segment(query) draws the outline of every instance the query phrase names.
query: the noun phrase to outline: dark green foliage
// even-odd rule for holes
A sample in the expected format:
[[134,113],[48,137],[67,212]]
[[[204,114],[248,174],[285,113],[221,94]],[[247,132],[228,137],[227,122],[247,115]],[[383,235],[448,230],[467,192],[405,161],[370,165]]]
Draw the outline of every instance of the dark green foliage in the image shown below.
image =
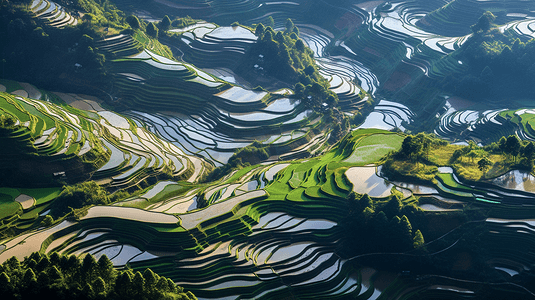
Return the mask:
[[401,149],[398,151],[397,156],[399,158],[408,158],[414,161],[418,161],[420,160],[427,159],[428,152],[432,145],[437,145],[443,142],[431,135],[428,135],[424,133],[419,133],[415,136],[409,135],[403,141]]
[[487,169],[491,166],[492,166],[492,161],[490,161],[486,156],[478,161],[478,167],[480,171],[486,172]]
[[[0,299],[34,299],[39,296],[45,299],[138,299],[142,300],[155,299],[187,299],[191,300],[197,298],[190,292],[184,293],[181,287],[177,288],[170,279],[159,276],[150,270],[146,271],[142,275],[139,271],[133,274],[131,270],[117,271],[104,254],[97,263],[92,255],[85,255],[81,269],[79,259],[74,256],[62,256],[55,253],[49,256],[34,252],[21,263],[14,257],[0,265]],[[36,258],[47,263],[34,265]]]
[[256,141],[250,145],[246,147],[238,149],[234,154],[229,160],[227,164],[217,168],[211,173],[207,176],[206,181],[212,181],[217,179],[229,173],[233,170],[239,168],[246,166],[253,165],[257,164],[269,158],[269,154],[264,146],[260,142]]
[[[102,36],[101,27],[112,25],[102,17],[95,18],[105,23],[93,22],[81,22],[76,26],[68,26],[60,29],[46,25],[43,21],[35,18],[24,6],[20,6],[11,2],[1,1],[0,6],[0,39],[4,42],[0,43],[0,60],[5,61],[2,67],[4,76],[8,74],[10,79],[26,82],[30,82],[43,88],[53,90],[61,89],[67,91],[77,88],[87,91],[94,91],[88,86],[95,86],[106,87],[109,82],[104,64],[104,56],[94,51],[94,42],[84,43],[84,36],[89,36],[96,40]],[[100,5],[90,1],[74,1],[77,2],[92,3],[92,7],[100,7],[96,16],[103,16],[105,10]],[[72,7],[79,7],[75,2]],[[85,16],[92,16],[88,12]],[[76,63],[82,67],[75,67]],[[109,13],[110,19],[113,14]]]
[[93,181],[90,181],[70,186],[64,186],[62,191],[58,197],[53,203],[51,207],[51,213],[56,216],[61,216],[69,212],[71,208],[76,209],[89,205],[105,205],[110,203],[110,198],[107,191]]
[[412,223],[416,224],[420,224],[423,217],[423,212],[413,205],[406,205],[399,199],[397,195],[392,195],[388,200],[374,200],[366,194],[360,196],[351,191],[346,198],[347,216],[339,223],[345,230],[345,236],[342,248],[342,252],[348,255],[355,255],[355,253],[374,252],[401,252],[420,247],[424,244],[424,237],[418,229],[415,233]]
[[146,32],[150,37],[157,38],[158,36],[158,28],[151,22],[149,22],[146,27]]
[[517,159],[516,158],[520,152],[520,142],[517,136],[515,135],[510,135],[507,139],[505,145],[505,153],[509,154]]
[[491,27],[496,18],[491,12],[487,11],[479,18],[478,23],[475,24],[471,26],[471,30],[475,33],[479,33],[488,31]]
[[160,29],[164,31],[166,31],[170,28],[171,24],[171,21],[167,15],[165,15],[160,23],[158,24]]
[[132,29],[139,29],[140,27],[140,22],[136,15],[131,15],[126,18],[126,22],[130,25]]
[[263,24],[261,23],[257,25],[255,31],[255,35],[258,36],[263,36],[265,31],[265,28]]
[[0,117],[0,130],[7,129],[11,129],[14,127],[15,123],[15,119],[9,115],[5,114],[1,114]]
[[327,102],[333,105],[337,103],[338,99],[336,94],[329,90],[329,82],[319,74],[318,69],[314,60],[312,50],[305,46],[304,42],[297,37],[298,29],[289,18],[286,23],[286,30],[275,32],[270,25],[266,27],[261,23],[256,26],[255,35],[258,36],[258,40],[248,52],[247,57],[243,64],[244,68],[250,68],[251,65],[259,65],[267,74],[276,78],[296,85],[300,85],[294,97],[301,99],[308,108],[320,109],[322,103]]
[[515,36],[511,29],[502,33],[494,24],[495,16],[487,11],[472,28],[474,35],[455,53],[469,68],[467,72],[453,76],[448,76],[445,80],[445,89],[456,95],[472,99],[500,98],[511,97],[531,97],[535,91],[533,80],[535,73],[535,39],[523,42]]
[[182,28],[196,23],[197,21],[188,16],[187,15],[186,17],[174,19],[171,23],[171,27],[174,28]]

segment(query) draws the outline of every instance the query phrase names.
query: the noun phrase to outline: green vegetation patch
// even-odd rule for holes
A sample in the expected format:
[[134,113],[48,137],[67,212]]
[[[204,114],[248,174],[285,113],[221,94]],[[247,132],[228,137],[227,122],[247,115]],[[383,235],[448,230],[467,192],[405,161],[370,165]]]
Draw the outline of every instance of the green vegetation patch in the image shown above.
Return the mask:
[[54,253],[50,256],[34,252],[21,262],[15,257],[8,259],[2,266],[0,294],[5,299],[16,299],[11,295],[24,295],[20,299],[38,298],[46,294],[45,298],[92,299],[182,299],[189,300],[198,299],[190,292],[184,292],[183,288],[176,285],[171,279],[158,275],[150,269],[145,269],[143,273],[139,271],[134,272],[130,269],[124,270],[115,270],[112,263],[105,254],[97,260],[89,254],[80,259],[75,256],[65,256]]
[[18,189],[6,187],[2,187],[4,188],[0,188],[0,194],[3,194],[11,196],[13,199],[17,197],[17,196],[21,194],[21,193]]
[[13,197],[7,194],[0,193],[0,219],[5,219],[3,218],[9,217],[15,214],[21,210],[21,206],[19,203],[14,201]]
[[36,205],[44,204],[53,200],[57,197],[58,197],[61,192],[61,188],[57,187],[53,187],[51,188],[47,188],[25,189],[20,189],[20,193],[28,195],[36,199]]
[[369,136],[362,139],[351,156],[347,158],[344,162],[357,164],[358,165],[365,165],[378,162],[391,151],[396,151],[401,148],[404,137],[396,134],[375,134],[370,136]]

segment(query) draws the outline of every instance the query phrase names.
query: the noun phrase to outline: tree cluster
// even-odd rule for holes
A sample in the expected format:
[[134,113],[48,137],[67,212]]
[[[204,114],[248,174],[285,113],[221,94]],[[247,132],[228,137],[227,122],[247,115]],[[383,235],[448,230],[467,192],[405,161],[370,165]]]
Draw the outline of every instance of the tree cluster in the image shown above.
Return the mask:
[[497,144],[491,144],[491,148],[495,151],[498,149],[504,154],[510,157],[516,163],[518,158],[520,158],[520,162],[531,169],[535,155],[535,143],[532,141],[520,141],[516,135],[511,135],[506,138],[505,137],[501,137]]
[[502,33],[494,23],[495,17],[492,13],[486,12],[472,28],[473,36],[456,52],[464,63],[468,65],[468,72],[462,76],[450,76],[445,79],[444,87],[451,92],[459,96],[474,99],[484,99],[509,96],[524,97],[531,97],[535,91],[533,80],[535,73],[535,38],[524,42],[514,36],[514,27]]
[[128,196],[128,192],[121,191],[111,195],[102,187],[92,180],[73,185],[64,186],[59,196],[56,198],[51,206],[51,214],[60,217],[73,210],[81,208],[90,205],[106,205]]
[[396,158],[401,159],[409,159],[416,162],[426,160],[428,159],[429,152],[432,146],[441,145],[447,144],[447,142],[436,137],[432,135],[426,134],[422,132],[415,135],[407,135],[403,141],[401,149],[396,153]]
[[150,299],[175,299],[192,300],[197,298],[190,292],[184,292],[182,288],[175,285],[172,280],[156,274],[148,268],[142,273],[138,271],[134,272],[129,269],[121,271],[115,270],[111,261],[103,254],[97,262],[92,255],[88,254],[81,260],[75,256],[66,256],[53,253],[49,256],[35,252],[21,262],[14,256],[0,265],[0,298],[5,300],[18,299],[34,299],[38,298],[49,299],[137,299],[141,300]]
[[[40,20],[36,18],[22,6],[3,1],[0,5],[0,39],[4,42],[0,43],[0,57],[2,61],[2,77],[8,77],[15,80],[30,82],[43,88],[52,90],[57,89],[72,90],[72,84],[105,87],[108,82],[107,77],[107,72],[104,66],[105,56],[95,51],[95,40],[100,38],[99,26],[88,22],[83,22],[76,26],[68,26],[60,29],[48,26]],[[57,80],[62,77],[68,80]]]
[[404,205],[400,199],[402,196],[397,193],[385,200],[374,200],[366,194],[362,195],[351,192],[346,198],[348,215],[339,223],[344,227],[346,234],[344,242],[344,248],[354,253],[371,252],[401,252],[422,247],[424,244],[424,238],[421,232],[418,228],[422,218],[422,212],[415,205]]
[[329,90],[329,82],[319,74],[317,65],[315,63],[313,51],[305,45],[303,41],[298,37],[299,30],[289,18],[286,22],[286,27],[284,31],[275,31],[269,26],[266,27],[261,23],[256,26],[255,34],[258,38],[257,43],[249,50],[248,55],[247,63],[253,62],[264,69],[267,74],[281,80],[295,84],[296,97],[302,100],[309,108],[318,108],[322,103],[326,103],[332,106],[338,101],[336,94]]
[[255,141],[250,145],[243,148],[237,149],[235,153],[232,155],[227,164],[214,169],[204,181],[209,182],[218,179],[236,169],[248,166],[257,164],[269,158],[269,154],[266,148],[266,146],[257,141]]

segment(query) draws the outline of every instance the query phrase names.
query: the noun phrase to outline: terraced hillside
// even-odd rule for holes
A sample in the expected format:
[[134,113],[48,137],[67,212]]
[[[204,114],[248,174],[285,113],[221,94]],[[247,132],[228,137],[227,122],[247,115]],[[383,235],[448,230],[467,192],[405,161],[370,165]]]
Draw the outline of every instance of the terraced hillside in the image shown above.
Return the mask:
[[449,1],[439,8],[426,15],[425,17],[418,21],[418,25],[427,30],[449,36],[456,36],[470,33],[470,26],[476,23],[479,17],[486,11],[490,11],[498,17],[497,23],[502,24],[533,16],[532,7],[531,3],[523,1],[485,1],[463,0]]
[[[14,255],[21,259],[35,251],[47,253],[108,255],[116,268],[129,267],[141,271],[149,268],[193,292],[201,299],[535,299],[532,246],[535,182],[532,170],[516,170],[532,164],[530,156],[496,153],[489,155],[474,143],[457,163],[448,158],[461,145],[448,145],[451,149],[430,158],[428,148],[406,158],[417,172],[428,172],[426,180],[410,174],[393,182],[388,163],[398,149],[411,147],[403,131],[425,128],[451,141],[488,144],[512,133],[526,140],[535,140],[530,99],[512,99],[506,104],[493,100],[481,104],[449,95],[440,84],[447,77],[462,76],[469,68],[457,53],[470,37],[470,27],[486,9],[498,14],[499,30],[525,41],[535,36],[530,1],[421,0],[371,1],[314,1],[273,2],[257,0],[203,1],[115,1],[136,10],[147,8],[145,19],[187,15],[204,20],[167,34],[160,23],[160,41],[149,38],[145,28],[111,33],[95,43],[95,52],[106,55],[105,71],[111,73],[110,88],[100,92],[110,102],[79,94],[43,91],[28,83],[0,80],[0,136],[1,141],[0,173],[14,182],[0,186],[0,263]],[[331,113],[329,103],[314,112],[295,97],[292,85],[264,76],[262,56],[244,73],[239,64],[258,37],[250,30],[259,22],[283,31],[289,17],[299,27],[299,37],[312,51],[320,73],[340,100]],[[125,198],[108,205],[72,210],[67,217],[51,218],[50,209],[62,190],[58,185],[90,180]],[[76,19],[53,2],[36,0],[30,5],[35,17],[50,21],[51,26],[75,25]],[[265,161],[240,164],[213,182],[205,180],[215,166],[224,171],[232,156],[251,145],[267,153]],[[470,164],[482,180],[469,182],[458,169]],[[503,157],[506,162],[478,168],[474,159]],[[29,188],[26,182],[33,179],[38,188]],[[122,108],[120,112],[111,111],[110,105]],[[244,25],[222,26],[237,21]]]
[[[333,296],[372,294],[373,270],[360,270],[339,253],[337,241],[345,235],[338,223],[345,214],[346,196],[352,189],[361,193],[371,189],[381,197],[390,197],[390,186],[375,186],[358,182],[352,169],[336,167],[332,164],[351,165],[341,161],[357,151],[378,142],[385,135],[391,137],[391,141],[377,146],[397,148],[401,140],[397,135],[388,132],[373,131],[357,135],[346,148],[347,152],[334,152],[322,158],[306,161],[250,167],[229,175],[218,183],[149,206],[144,210],[125,207],[94,207],[77,223],[64,222],[44,232],[23,236],[8,242],[0,258],[12,255],[22,256],[36,247],[66,253],[106,253],[117,267],[128,263],[136,269],[151,265],[152,269],[173,279],[202,298],[218,298],[231,295],[254,298],[270,298],[291,292],[306,298],[313,293]],[[142,197],[156,197],[165,190],[165,185],[159,185]],[[355,167],[364,170],[371,180],[377,180],[374,167]],[[379,160],[381,156],[371,155],[358,165],[363,165]],[[15,243],[26,240],[23,247]],[[413,202],[412,198],[406,198],[405,203]],[[194,277],[190,274],[193,267],[196,271]]]
[[35,14],[36,17],[40,19],[45,21],[48,25],[59,28],[70,25],[78,25],[78,19],[67,12],[65,10],[62,6],[53,1],[41,0],[33,0],[30,6],[31,11]]
[[[25,176],[3,179],[12,184],[16,182],[52,183],[54,176],[72,183],[91,178],[99,180],[101,184],[107,184],[113,189],[133,187],[150,178],[155,179],[162,176],[172,178],[194,181],[203,173],[203,162],[198,158],[186,155],[182,150],[167,142],[162,141],[138,122],[131,121],[112,112],[102,109],[99,104],[92,100],[85,100],[78,95],[58,93],[45,96],[63,99],[69,104],[83,108],[89,108],[89,112],[66,106],[59,106],[48,102],[2,93],[3,107],[3,115],[11,117],[13,125],[5,130],[3,140],[9,147],[4,148],[3,162],[4,174],[10,176]],[[30,168],[31,163],[37,164]]]
[[[313,117],[312,112],[304,109],[299,100],[292,100],[287,97],[289,91],[283,90],[273,93],[248,90],[238,86],[233,86],[228,83],[216,78],[192,65],[171,61],[146,50],[138,55],[114,61],[114,71],[117,78],[116,85],[123,99],[128,99],[132,106],[150,111],[161,110],[178,112],[159,117],[153,114],[135,111],[129,113],[132,117],[141,119],[153,125],[160,135],[170,141],[174,141],[189,153],[198,153],[216,164],[224,164],[236,149],[249,144],[256,139],[269,144],[291,145],[286,149],[274,147],[274,151],[278,151],[282,154],[301,146],[318,135],[313,129],[319,125],[319,117]],[[319,137],[314,142],[326,140]]]
[[66,109],[41,101],[8,94],[2,92],[2,116],[9,119],[11,124],[2,128],[2,154],[3,181],[10,184],[22,184],[27,185],[33,182],[41,185],[54,182],[54,173],[61,173],[66,174],[74,181],[84,180],[88,178],[88,174],[96,170],[106,162],[107,156],[96,134],[98,125],[86,119],[79,118],[81,112],[73,109]]
[[[449,173],[440,173],[435,187],[389,182],[380,177],[380,170],[368,164],[380,162],[383,155],[400,147],[403,137],[386,131],[374,130],[360,130],[344,140],[339,147],[323,157],[295,162],[258,165],[232,173],[218,182],[192,189],[184,194],[147,206],[143,209],[128,207],[143,199],[164,199],[174,182],[162,182],[144,194],[113,206],[90,208],[86,215],[76,222],[63,221],[48,229],[28,234],[3,242],[5,249],[0,255],[1,260],[13,255],[21,257],[37,249],[68,254],[91,253],[97,255],[106,254],[118,268],[127,264],[136,269],[150,268],[192,291],[201,299],[245,298],[271,299],[290,294],[300,298],[341,298],[351,296],[372,299],[380,294],[412,298],[417,296],[456,297],[464,294],[511,293],[524,297],[531,295],[524,287],[512,285],[507,278],[496,286],[477,281],[466,282],[452,278],[443,278],[430,272],[416,282],[399,271],[408,267],[398,263],[400,258],[409,259],[434,258],[418,262],[424,265],[459,256],[446,264],[445,269],[463,259],[464,247],[459,240],[464,232],[479,232],[484,224],[484,244],[497,245],[492,236],[499,234],[505,239],[521,238],[506,232],[507,228],[527,221],[508,219],[521,213],[526,217],[533,213],[522,205],[532,197],[534,190],[513,190],[510,185],[498,186],[499,178],[494,184],[466,185]],[[377,210],[396,199],[402,199],[401,213],[412,211],[411,219],[413,234],[419,227],[426,238],[426,251],[416,250],[406,253],[366,252],[367,236],[360,234],[363,244],[346,242],[349,233],[344,221],[348,213],[348,196],[351,191],[371,196]],[[523,272],[521,268],[534,262],[528,257],[515,255],[497,247],[485,259],[485,273],[514,275]],[[459,209],[469,204],[490,209],[490,219],[464,223]],[[383,271],[370,265],[381,265],[387,263],[392,271]],[[454,223],[442,228],[430,224],[438,221]],[[348,250],[348,243],[357,248]]]

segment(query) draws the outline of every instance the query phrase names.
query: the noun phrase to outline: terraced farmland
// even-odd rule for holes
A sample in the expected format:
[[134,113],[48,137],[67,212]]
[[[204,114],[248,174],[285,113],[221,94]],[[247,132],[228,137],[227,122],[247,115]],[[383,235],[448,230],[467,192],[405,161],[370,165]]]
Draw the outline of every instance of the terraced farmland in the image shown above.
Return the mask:
[[41,0],[33,0],[30,6],[31,11],[34,13],[36,17],[46,22],[51,26],[59,28],[70,25],[78,25],[78,19],[67,12],[65,10],[62,6],[53,1]]
[[[0,80],[1,143],[0,171],[6,179],[0,187],[0,263],[14,255],[21,258],[35,251],[47,253],[107,255],[116,268],[151,269],[204,299],[370,299],[535,298],[532,282],[535,259],[532,254],[535,180],[531,170],[517,170],[516,157],[506,173],[494,170],[497,177],[478,181],[463,180],[448,164],[431,166],[430,180],[417,180],[409,176],[398,181],[388,180],[381,164],[404,145],[407,130],[426,129],[451,142],[489,144],[513,133],[524,140],[534,140],[532,100],[516,99],[507,105],[495,100],[482,104],[451,96],[436,86],[446,78],[464,75],[470,68],[455,54],[471,37],[470,28],[487,9],[498,15],[499,30],[525,41],[535,37],[534,8],[530,1],[423,0],[369,1],[295,1],[291,2],[175,0],[150,2],[146,16],[174,13],[204,20],[183,28],[169,29],[174,36],[167,36],[161,28],[159,41],[148,37],[143,28],[105,36],[96,43],[96,51],[106,55],[106,70],[113,74],[113,87],[105,91],[106,101],[81,94],[43,91],[25,82]],[[291,85],[264,76],[259,63],[244,72],[240,63],[257,39],[251,28],[260,22],[283,31],[288,17],[299,27],[299,36],[311,50],[320,72],[340,100],[334,114],[327,103],[315,112],[296,96]],[[128,191],[134,194],[106,206],[91,206],[55,220],[46,217],[62,185],[92,180],[110,192]],[[29,6],[35,17],[59,28],[79,23],[73,12],[47,0],[34,0]],[[224,167],[235,153],[250,145],[262,145],[269,158],[256,165],[242,164],[211,183],[206,180],[213,168]],[[119,5],[140,5],[131,1],[114,1]],[[342,134],[334,129],[341,122],[345,123]],[[269,88],[255,88],[258,81]]]
[[[28,241],[25,246],[8,243],[4,255],[29,251],[35,247],[45,247],[46,251],[58,251],[65,254],[87,252],[97,254],[106,253],[116,266],[129,265],[141,268],[148,264],[160,274],[165,274],[202,298],[219,298],[223,296],[246,296],[252,298],[271,298],[291,291],[304,297],[320,292],[327,297],[371,293],[370,284],[374,280],[366,277],[367,271],[355,269],[347,259],[338,255],[336,242],[343,234],[337,222],[343,215],[344,197],[352,187],[344,178],[344,169],[328,170],[328,164],[346,158],[333,152],[326,157],[289,164],[270,164],[244,169],[225,178],[219,183],[202,190],[192,190],[183,196],[179,196],[148,206],[145,210],[120,207],[94,207],[76,224],[61,223],[52,229],[53,238],[39,243],[46,234],[36,234],[21,238]],[[186,275],[194,268],[196,276]],[[206,203],[207,207],[201,208],[198,203]],[[319,289],[312,294],[310,288]],[[378,137],[389,132],[380,132]]]
[[[42,165],[36,174],[25,174],[33,178],[39,177],[43,180],[52,180],[53,176],[65,175],[71,183],[90,178],[97,179],[115,189],[132,187],[149,178],[155,179],[164,174],[173,178],[181,178],[194,182],[203,172],[203,162],[199,158],[186,155],[182,150],[167,142],[162,141],[149,131],[140,123],[136,123],[114,113],[105,110],[92,100],[75,100],[77,96],[58,93],[55,97],[65,99],[74,106],[91,107],[91,111],[83,111],[67,106],[59,106],[48,102],[2,93],[2,113],[14,118],[14,128],[3,139],[5,143],[36,156],[38,166]],[[28,157],[5,150],[7,155],[2,156],[4,169],[26,173]]]

